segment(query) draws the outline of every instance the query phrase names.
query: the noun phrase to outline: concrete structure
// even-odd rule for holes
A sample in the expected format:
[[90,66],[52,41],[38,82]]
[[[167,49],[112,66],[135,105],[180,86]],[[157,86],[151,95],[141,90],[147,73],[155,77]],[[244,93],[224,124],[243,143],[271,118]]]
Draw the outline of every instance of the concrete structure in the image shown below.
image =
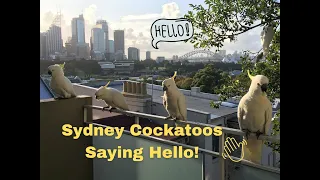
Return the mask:
[[47,32],[46,45],[47,43],[46,51],[47,49],[47,55],[53,55],[57,52],[60,53],[62,52],[63,44],[61,32],[61,27],[55,25],[51,25],[51,26]]
[[89,44],[87,43],[80,43],[78,44],[77,45],[77,58],[84,59],[88,60],[89,58],[90,53]]
[[105,58],[105,53],[98,51],[92,51],[91,54],[91,59],[94,60],[104,60]]
[[72,33],[72,39],[73,43],[77,43],[75,44],[81,43],[85,43],[85,24],[84,19],[82,14],[80,15],[78,16],[80,17],[74,18],[73,18],[71,23]]
[[114,45],[114,41],[113,40],[109,40],[109,52],[111,53],[115,53]]
[[107,20],[99,20],[95,23],[98,25],[101,25],[101,27],[104,32],[104,47],[105,47],[104,51],[102,51],[100,52],[106,53],[110,53],[109,46],[109,36],[108,25],[106,21]]
[[[79,96],[76,98],[68,99],[60,101],[56,101],[53,99],[40,100],[40,179],[45,180],[89,180],[93,180],[93,160],[86,158],[84,150],[88,146],[92,145],[92,137],[87,137],[83,136],[76,140],[71,137],[62,136],[61,127],[65,124],[71,124],[77,127],[85,126],[83,119],[84,110],[83,105],[92,105],[92,98],[88,96]],[[92,111],[88,111],[86,118],[88,122],[92,122]]]
[[77,57],[77,59],[89,59],[90,53],[89,44],[85,42],[85,21],[82,14],[78,16],[80,17],[74,18],[72,19],[71,26],[72,31],[71,46],[72,51]]
[[47,59],[47,55],[48,57],[47,52],[47,33],[45,32],[40,32],[40,59]]
[[129,47],[128,50],[128,60],[136,60],[140,61],[140,50],[137,48],[133,47]]
[[115,69],[115,65],[113,63],[109,62],[98,62],[101,67],[104,74],[108,74],[113,73]]
[[115,72],[119,74],[130,75],[132,72],[134,68],[134,61],[122,60],[116,60],[115,62],[114,60],[115,68],[116,66],[115,71]]
[[146,60],[150,60],[151,58],[151,52],[150,51],[146,51]]
[[151,109],[150,106],[151,96],[147,94],[147,92],[146,83],[137,82],[133,81],[126,81],[124,82],[123,83],[123,94],[126,98],[127,103],[131,111],[142,112],[150,114],[151,113]]
[[105,51],[105,43],[106,45],[105,38],[105,33],[102,27],[102,24],[101,24],[94,26],[91,30],[91,39],[92,47],[91,47],[93,51],[98,51],[104,53]]
[[122,52],[124,55],[125,53],[125,49],[124,51],[125,45],[124,34],[124,30],[115,30],[114,33],[114,49],[115,53]]

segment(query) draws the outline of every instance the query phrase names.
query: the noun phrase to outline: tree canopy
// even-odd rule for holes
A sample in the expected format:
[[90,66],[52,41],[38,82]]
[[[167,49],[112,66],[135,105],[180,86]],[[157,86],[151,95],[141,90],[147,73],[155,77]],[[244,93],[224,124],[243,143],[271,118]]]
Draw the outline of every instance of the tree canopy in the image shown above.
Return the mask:
[[[252,52],[246,51],[242,57],[240,63],[242,67],[242,74],[234,79],[230,76],[226,76],[224,80],[224,84],[214,90],[220,94],[221,94],[221,102],[231,97],[238,96],[242,96],[247,92],[250,85],[250,80],[247,75],[247,70],[251,71],[253,75],[261,74],[267,76],[269,79],[269,85],[267,93],[270,100],[273,101],[277,98],[280,98],[280,2],[272,0],[237,0],[233,1],[219,0],[205,0],[205,5],[196,5],[190,4],[193,10],[188,12],[184,17],[191,21],[196,30],[193,38],[188,41],[193,44],[195,48],[209,48],[214,47],[219,48],[223,47],[224,43],[228,41],[236,41],[237,36],[258,27],[273,25],[275,32],[273,39],[270,46],[269,54],[265,57],[265,61],[253,61],[250,56]],[[273,121],[274,126],[273,127],[272,135],[276,135],[280,133],[280,110],[279,110]],[[280,153],[280,143],[265,143],[275,151]],[[210,103],[214,108],[218,108],[220,104]]]
[[[97,61],[93,60],[83,60],[75,61],[77,60],[73,60],[71,61],[66,61],[65,68],[65,74],[68,75],[75,75],[82,74],[82,73],[86,75],[93,75],[93,74],[97,75],[101,74],[102,70],[100,65],[99,65]],[[48,61],[40,60],[40,74],[46,74],[48,66],[55,64],[62,64],[65,62],[63,61]]]
[[222,70],[214,68],[214,65],[212,64],[208,64],[204,68],[200,70],[194,75],[192,85],[191,83],[191,87],[200,87],[200,89],[202,92],[209,93],[215,93],[215,89],[217,89],[221,86],[220,85],[224,84],[224,75]]

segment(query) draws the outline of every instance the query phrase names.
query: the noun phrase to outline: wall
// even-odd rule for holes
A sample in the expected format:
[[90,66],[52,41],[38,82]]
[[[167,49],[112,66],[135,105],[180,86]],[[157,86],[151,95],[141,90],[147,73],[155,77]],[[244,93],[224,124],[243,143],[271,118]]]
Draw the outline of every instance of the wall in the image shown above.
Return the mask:
[[[219,96],[215,94],[212,94],[200,92],[199,88],[197,87],[192,87],[192,90],[188,90],[180,89],[180,90],[183,94],[187,96],[191,96],[201,98],[217,101],[219,100]],[[234,98],[231,98],[226,101],[227,102],[234,103],[236,104],[240,101]],[[159,85],[153,85],[153,89],[156,90],[162,91],[162,87]],[[152,89],[152,84],[147,84],[147,89]]]
[[[70,137],[66,137],[62,135],[62,125],[69,123],[74,126],[84,126],[83,119],[83,105],[92,105],[92,101],[91,97],[85,96],[82,96],[70,99],[62,100],[46,99],[48,100],[40,100],[40,180],[92,180],[93,174],[93,161],[84,157],[84,149],[88,146],[92,144],[92,138],[88,137],[81,137],[77,140],[75,140]],[[92,112],[88,110],[88,121],[91,121]]]
[[94,159],[94,180],[124,180],[128,179],[133,180],[176,180],[180,179],[189,180],[202,180],[203,178],[202,156],[200,153],[198,159],[176,159],[172,158],[170,159],[158,158],[151,159],[149,156],[149,147],[160,147],[163,149],[172,149],[172,146],[161,143],[162,142],[153,141],[138,137],[134,137],[130,135],[123,134],[120,140],[117,140],[112,136],[93,137],[93,146],[99,149],[115,149],[119,146],[126,149],[132,149],[132,150],[143,147],[143,153],[144,159],[140,162],[135,162],[131,159],[119,159],[110,162],[104,159]]
[[[206,137],[202,135],[197,137],[196,136],[192,136],[188,139],[190,139],[189,144],[191,145],[210,150],[212,150],[212,136]],[[207,123],[210,118],[210,114],[205,112],[203,112],[188,108],[187,111],[187,120],[195,122],[206,123]],[[203,155],[205,156],[204,163],[205,171],[204,175],[209,178],[205,180],[211,180],[211,178],[215,175],[211,172],[213,172],[212,160],[212,156],[208,155]],[[152,110],[153,114],[159,115],[162,116],[168,116],[168,114],[163,105],[159,103],[154,102],[153,105]],[[157,123],[162,125],[166,123],[170,125],[170,126],[174,126],[174,123],[169,121],[154,121]]]
[[[92,104],[96,106],[100,106],[105,107],[106,105],[107,104],[103,101],[99,101],[96,99],[95,98],[95,92],[98,90],[95,88],[90,87],[86,86],[77,84],[73,84],[74,89],[77,95],[87,95],[92,97]],[[119,115],[118,113],[109,113],[108,111],[104,111],[104,112],[100,110],[93,110],[93,120],[99,119],[107,117]]]
[[239,169],[234,171],[231,177],[230,176],[230,180],[280,180],[280,174],[267,171],[256,168],[238,163],[236,164],[239,164]]

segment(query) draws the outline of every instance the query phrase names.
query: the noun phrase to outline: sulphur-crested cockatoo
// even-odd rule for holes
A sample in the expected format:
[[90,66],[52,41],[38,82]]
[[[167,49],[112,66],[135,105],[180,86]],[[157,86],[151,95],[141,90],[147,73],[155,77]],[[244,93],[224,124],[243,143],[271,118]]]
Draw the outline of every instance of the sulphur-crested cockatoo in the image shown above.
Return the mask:
[[[163,104],[169,115],[167,119],[171,118],[176,121],[177,120],[186,121],[187,119],[187,110],[185,97],[183,93],[178,89],[175,83],[175,78],[177,74],[176,70],[173,76],[173,77],[166,79],[162,82],[163,92],[164,90],[164,95],[162,96],[163,100]],[[177,124],[176,122],[176,126],[178,126]]]
[[260,35],[261,39],[261,41],[263,52],[263,56],[266,57],[268,55],[269,51],[269,46],[273,38],[275,31],[274,32],[274,27],[271,23],[270,25],[265,26],[262,31]]
[[107,86],[109,85],[110,81],[104,86],[102,86],[96,91],[95,95],[97,100],[103,100],[108,106],[103,108],[103,110],[107,110],[111,112],[112,109],[118,108],[124,110],[129,110],[128,106],[124,97],[122,93],[116,89],[108,87]]
[[50,86],[53,91],[58,97],[58,99],[60,99],[76,97],[76,94],[74,90],[73,86],[71,82],[68,78],[64,76],[64,67],[65,63],[63,64],[58,64],[52,65],[48,67],[48,74],[52,76],[50,84]]
[[[242,98],[239,103],[238,110],[238,118],[240,129],[246,133],[247,144],[244,148],[244,159],[257,163],[260,163],[261,159],[262,148],[265,141],[258,139],[261,134],[267,135],[269,131],[272,119],[272,105],[268,98],[266,94],[267,88],[269,81],[266,76],[260,75],[252,76],[248,70],[248,75],[251,80],[251,84],[249,90]],[[250,132],[256,133],[256,137],[249,137]]]

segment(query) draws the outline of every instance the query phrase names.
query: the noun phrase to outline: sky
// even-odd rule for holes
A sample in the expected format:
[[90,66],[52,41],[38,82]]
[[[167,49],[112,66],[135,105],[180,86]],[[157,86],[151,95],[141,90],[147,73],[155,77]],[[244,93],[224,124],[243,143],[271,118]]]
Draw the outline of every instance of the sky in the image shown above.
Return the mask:
[[[62,18],[62,36],[64,44],[71,35],[71,19],[78,16],[83,13],[85,21],[86,42],[90,43],[91,29],[95,24],[96,20],[102,19],[107,21],[109,26],[109,39],[113,40],[113,31],[118,29],[125,30],[125,54],[127,54],[127,47],[135,47],[140,49],[140,58],[145,59],[146,55],[145,51],[151,51],[151,58],[156,59],[157,56],[164,56],[171,59],[173,55],[181,56],[193,50],[193,45],[190,43],[178,42],[158,42],[158,49],[154,49],[151,44],[151,39],[150,28],[153,22],[160,18],[180,18],[190,10],[189,4],[204,4],[204,0],[177,0],[173,1],[163,0],[134,0],[75,0],[40,0],[40,32],[47,31],[59,9],[61,10]],[[257,28],[239,36],[236,42],[225,42],[223,49],[227,51],[228,54],[237,51],[239,52],[245,50],[258,51],[261,49],[260,36],[261,28]],[[210,50],[214,51],[215,47]]]

